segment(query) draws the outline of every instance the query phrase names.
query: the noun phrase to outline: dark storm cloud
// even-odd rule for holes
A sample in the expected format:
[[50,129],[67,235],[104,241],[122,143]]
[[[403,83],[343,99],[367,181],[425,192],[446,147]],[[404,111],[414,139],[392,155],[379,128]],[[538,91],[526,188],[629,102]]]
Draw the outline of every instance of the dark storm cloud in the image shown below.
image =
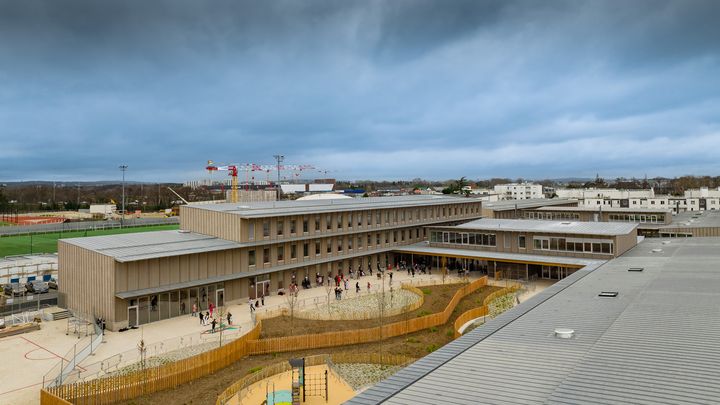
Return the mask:
[[342,178],[368,178],[488,176],[534,177],[588,175],[677,175],[691,172],[712,174],[720,168],[713,151],[720,142],[720,40],[720,2],[712,1],[444,1],[211,1],[29,1],[0,1],[0,180],[43,178],[103,179],[113,176],[120,161],[131,165],[134,178],[180,180],[201,176],[205,160],[269,163],[272,153],[285,153],[289,162],[314,163]]

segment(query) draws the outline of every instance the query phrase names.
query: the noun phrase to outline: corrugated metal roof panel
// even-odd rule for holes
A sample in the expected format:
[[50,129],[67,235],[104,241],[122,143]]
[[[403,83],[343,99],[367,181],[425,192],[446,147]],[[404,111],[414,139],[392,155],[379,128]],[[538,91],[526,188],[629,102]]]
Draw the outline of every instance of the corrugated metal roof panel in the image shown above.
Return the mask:
[[[406,384],[404,388],[376,402],[425,404],[436,403],[538,403],[595,404],[720,403],[720,351],[716,350],[720,337],[720,324],[717,320],[720,306],[720,273],[716,265],[720,257],[720,238],[694,238],[675,241],[665,246],[660,240],[647,240],[618,259],[608,262],[592,272],[581,270],[517,307],[455,341],[468,347],[458,355],[448,354],[457,350],[443,348],[433,354],[450,357],[444,364],[425,373],[415,373],[415,381],[400,372],[389,379]],[[572,339],[557,339],[553,332],[556,327],[568,327],[577,331]],[[597,297],[599,291],[619,291],[616,298]],[[627,272],[628,267],[643,266],[644,272]],[[421,359],[412,366],[422,371],[426,360]],[[652,253],[656,247],[662,247],[663,253]],[[372,386],[366,393],[377,393]]]
[[603,235],[610,236],[627,234],[633,231],[638,225],[633,223],[609,222],[590,222],[568,221],[545,221],[514,219],[479,219],[458,225],[453,228],[460,229],[487,230],[494,230],[524,232],[558,233],[569,234],[596,235]]

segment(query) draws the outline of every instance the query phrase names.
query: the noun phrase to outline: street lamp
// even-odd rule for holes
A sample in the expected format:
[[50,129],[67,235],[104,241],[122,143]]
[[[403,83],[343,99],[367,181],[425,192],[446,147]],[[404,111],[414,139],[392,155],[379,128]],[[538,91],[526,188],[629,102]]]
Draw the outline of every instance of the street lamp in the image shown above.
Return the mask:
[[281,164],[284,160],[284,156],[282,155],[274,155],[273,157],[276,159],[277,163],[277,182],[276,186],[277,192],[277,199],[279,202],[280,198],[280,174]]
[[120,225],[121,229],[123,227],[125,212],[125,173],[129,166],[125,165],[120,165],[119,168],[122,172],[122,199],[121,203],[122,209],[122,213]]

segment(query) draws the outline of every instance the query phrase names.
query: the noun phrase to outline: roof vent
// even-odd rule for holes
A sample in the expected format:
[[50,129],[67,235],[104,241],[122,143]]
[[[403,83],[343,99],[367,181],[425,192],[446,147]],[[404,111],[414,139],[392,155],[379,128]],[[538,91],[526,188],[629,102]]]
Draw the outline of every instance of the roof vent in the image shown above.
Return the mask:
[[573,329],[563,328],[556,328],[554,332],[555,332],[555,336],[562,339],[568,339],[573,337],[574,335],[574,331]]
[[573,223],[569,222],[561,222],[562,225],[570,225]]
[[185,234],[190,233],[190,231],[188,230],[184,230],[182,229],[177,231],[180,233]]
[[671,243],[671,241],[667,240],[669,241],[663,241],[662,243],[663,245],[667,245]]
[[663,250],[659,248],[655,248],[654,250],[653,248],[651,252],[654,253],[661,253]]
[[618,292],[612,291],[604,291],[597,295],[600,297],[616,297],[618,296]]
[[644,271],[644,268],[640,267],[632,267],[627,270],[630,272],[640,272]]

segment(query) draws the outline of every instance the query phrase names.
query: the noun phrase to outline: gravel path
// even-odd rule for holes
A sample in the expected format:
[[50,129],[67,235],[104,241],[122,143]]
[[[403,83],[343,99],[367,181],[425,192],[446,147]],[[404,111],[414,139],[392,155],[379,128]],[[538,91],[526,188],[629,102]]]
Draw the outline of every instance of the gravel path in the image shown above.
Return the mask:
[[401,366],[396,366],[377,364],[349,363],[336,364],[335,368],[340,375],[356,392],[363,388],[377,383],[393,374],[402,368]]
[[[337,300],[332,295],[329,307],[324,303],[314,308],[308,308],[300,311],[299,317],[315,319],[321,318],[340,319],[370,319],[376,317],[381,304],[381,296],[383,295],[378,293],[356,296],[354,291],[343,292],[343,299]],[[392,292],[385,292],[385,310],[395,309],[399,309],[410,304],[418,302],[421,298],[416,294],[410,291],[403,289],[399,289]]]

